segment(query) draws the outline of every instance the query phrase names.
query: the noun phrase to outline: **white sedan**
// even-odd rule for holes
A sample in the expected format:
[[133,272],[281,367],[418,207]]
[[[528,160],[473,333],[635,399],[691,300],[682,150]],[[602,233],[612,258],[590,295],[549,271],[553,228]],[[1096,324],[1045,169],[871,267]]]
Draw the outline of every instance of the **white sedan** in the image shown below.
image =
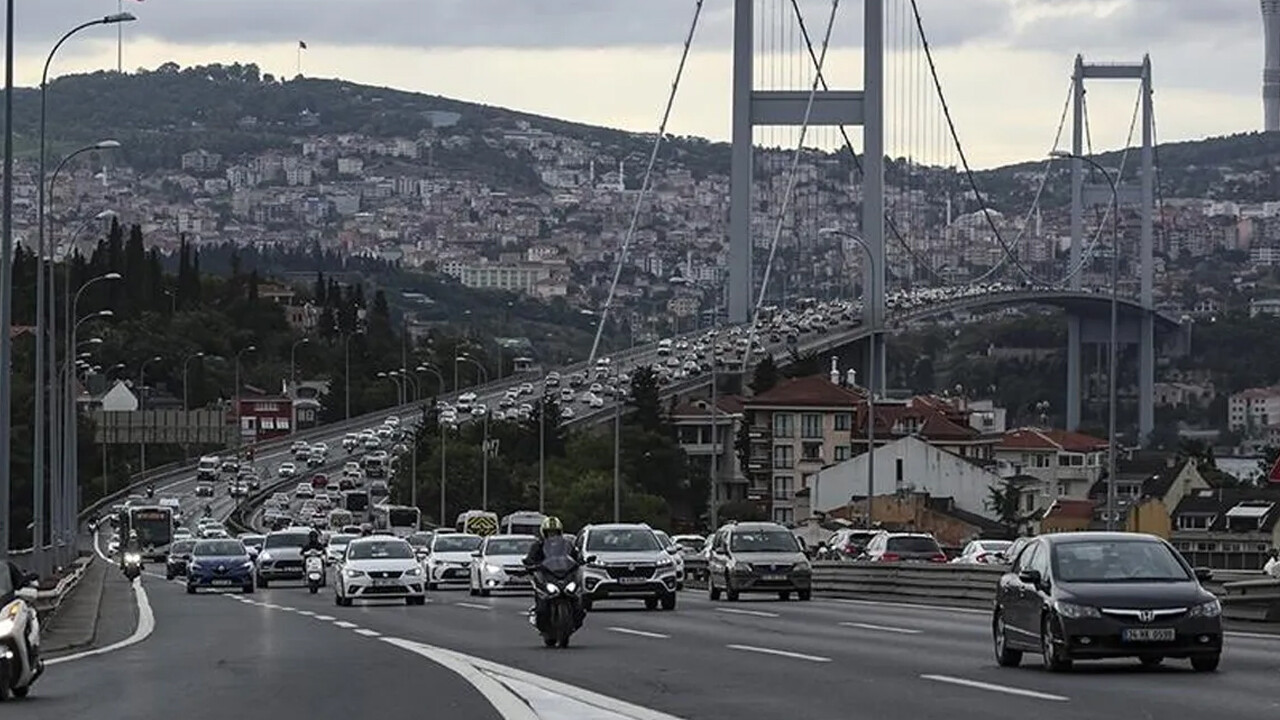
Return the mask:
[[351,539],[338,566],[335,586],[335,605],[350,606],[354,600],[404,599],[407,605],[425,605],[426,589],[423,569],[409,543],[403,539],[386,536],[373,536]]

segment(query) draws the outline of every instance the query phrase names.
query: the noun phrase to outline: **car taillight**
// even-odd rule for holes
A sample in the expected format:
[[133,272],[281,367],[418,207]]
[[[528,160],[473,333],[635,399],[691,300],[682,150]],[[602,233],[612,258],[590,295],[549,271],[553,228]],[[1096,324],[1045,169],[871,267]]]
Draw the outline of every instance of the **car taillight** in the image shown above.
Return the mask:
[[984,553],[976,556],[975,561],[982,564],[989,563],[990,554]]
[[843,547],[843,553],[850,555],[855,555],[860,554],[860,550],[855,546],[851,545],[847,545]]
[[880,556],[880,561],[885,562],[898,562],[900,559],[899,554],[886,552]]
[[933,562],[943,563],[947,562],[947,558],[944,553],[940,553],[931,557],[929,561]]

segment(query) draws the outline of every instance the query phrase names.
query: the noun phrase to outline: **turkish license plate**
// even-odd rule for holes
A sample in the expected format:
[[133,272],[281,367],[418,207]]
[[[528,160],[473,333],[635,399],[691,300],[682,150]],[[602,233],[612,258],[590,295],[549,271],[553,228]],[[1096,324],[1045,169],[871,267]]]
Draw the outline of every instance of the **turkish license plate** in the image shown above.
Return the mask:
[[395,579],[381,578],[376,578],[372,580],[372,584],[379,587],[394,586],[399,584],[399,581]]
[[769,575],[765,575],[761,576],[761,580],[767,582],[775,582],[784,581],[787,579],[785,575],[776,575],[773,574]]
[[620,584],[638,584],[647,582],[649,578],[637,577],[624,577],[619,579]]
[[1122,635],[1123,640],[1127,642],[1167,642],[1176,640],[1176,633],[1174,628],[1131,628],[1123,630]]
[[211,585],[218,586],[228,586],[233,584],[232,580],[228,578],[216,578],[211,580]]

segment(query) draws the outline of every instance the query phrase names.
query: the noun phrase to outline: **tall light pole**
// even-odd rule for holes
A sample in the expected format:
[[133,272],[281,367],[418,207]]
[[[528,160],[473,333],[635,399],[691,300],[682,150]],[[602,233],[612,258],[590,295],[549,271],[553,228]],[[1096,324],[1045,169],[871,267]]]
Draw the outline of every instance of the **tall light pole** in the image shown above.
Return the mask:
[[[488,511],[488,461],[490,452],[489,423],[490,412],[486,406],[483,419],[482,464],[482,510]],[[458,362],[466,362],[475,366],[481,375],[481,383],[488,384],[487,370],[482,363],[467,355],[457,355],[455,359],[455,368]]]
[[[444,526],[444,495],[446,466],[445,461],[445,427],[440,423],[437,414],[437,422],[441,437],[441,510],[440,525]],[[430,373],[437,379],[437,392],[433,395],[433,399],[438,397],[445,387],[444,378],[437,368],[423,364],[415,368],[415,373]],[[412,458],[413,466],[411,494],[411,504],[417,508],[417,487],[416,476],[418,436],[415,431]]]
[[620,437],[622,400],[618,399],[614,404],[614,420],[613,427],[614,431],[613,454],[613,523],[621,523],[620,512],[621,484],[620,475]]
[[539,512],[545,514],[545,478],[546,460],[545,453],[546,431],[546,422],[548,395],[544,378],[541,384],[541,391],[542,395],[539,405],[539,470],[538,474],[539,480]]
[[1113,197],[1112,228],[1112,252],[1110,274],[1110,325],[1108,371],[1108,452],[1107,511],[1106,526],[1108,530],[1114,530],[1116,525],[1117,426],[1118,319],[1119,232],[1120,201],[1116,179],[1112,177],[1111,173],[1093,158],[1065,151],[1053,151],[1051,157],[1078,159],[1089,164],[1102,174],[1108,185]]
[[234,380],[235,384],[234,393],[234,400],[235,404],[234,415],[236,419],[237,431],[236,441],[238,446],[243,436],[243,431],[241,419],[241,386],[240,375],[241,361],[244,354],[256,351],[256,346],[251,345],[237,352],[234,357]]
[[375,376],[380,379],[386,379],[391,381],[396,387],[397,397],[403,394],[403,386],[397,372],[393,370],[389,372],[380,372]]
[[147,366],[154,362],[159,362],[163,360],[162,356],[156,355],[144,361],[141,365],[139,373],[139,403],[143,421],[142,434],[139,445],[140,453],[140,475],[146,476],[146,438],[149,424],[146,415],[146,404],[145,371]]
[[[7,0],[5,30],[5,78],[3,170],[0,180],[0,303],[0,376],[11,378],[12,340],[11,336],[13,287],[12,276],[13,237],[12,230],[13,150],[14,6],[14,0]],[[0,464],[0,557],[9,558],[11,536],[10,531],[11,482],[9,461]],[[3,381],[0,385],[0,451],[8,455],[11,445],[11,383]]]
[[182,366],[183,404],[183,409],[185,421],[184,424],[187,428],[186,439],[190,444],[189,391],[188,374],[189,364],[192,360],[204,358],[205,352],[197,352],[187,356],[183,359]]
[[[870,332],[866,385],[867,397],[866,439],[867,445],[867,491],[866,528],[871,529],[874,524],[875,473],[874,464],[875,440],[875,402],[877,330],[878,314],[872,306],[875,294],[873,288],[863,287],[864,306],[872,307],[871,315],[873,322]],[[875,254],[867,243],[861,236],[836,228],[825,228],[820,230],[819,234],[840,236],[856,243],[863,251],[867,264],[868,274],[873,283],[880,276],[875,265]]]
[[350,345],[351,333],[344,333],[344,362],[345,414],[346,419],[350,421],[351,415],[350,357]]
[[[60,546],[68,547],[75,531],[77,487],[64,477],[63,481],[53,485],[49,493],[52,501],[50,516],[51,530],[51,541],[67,538]],[[113,318],[113,310],[103,309],[80,318],[72,325],[71,346],[76,348],[79,326],[95,320]],[[77,359],[71,350],[65,362],[71,366],[73,374]],[[35,515],[43,520],[43,510]],[[98,276],[105,280],[113,279],[106,276]],[[42,498],[42,492],[36,496]]]
[[293,401],[297,397],[296,378],[296,353],[297,349],[300,345],[309,344],[310,339],[305,337],[292,343],[290,355],[289,390],[291,397],[290,405],[292,410],[291,424],[290,429],[291,434],[296,434],[297,430],[297,411],[296,406]]

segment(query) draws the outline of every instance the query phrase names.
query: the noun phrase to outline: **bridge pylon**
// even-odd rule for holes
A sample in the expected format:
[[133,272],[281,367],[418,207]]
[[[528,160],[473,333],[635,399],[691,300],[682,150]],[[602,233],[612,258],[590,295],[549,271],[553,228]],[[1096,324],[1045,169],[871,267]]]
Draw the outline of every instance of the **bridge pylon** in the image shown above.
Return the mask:
[[[756,299],[751,215],[753,182],[753,128],[770,126],[801,126],[804,122],[810,94],[808,90],[756,90],[754,71],[756,43],[755,9],[759,0],[734,0],[732,95],[732,134],[729,238],[728,319],[731,323],[749,323]],[[817,90],[809,116],[809,126],[861,126],[863,139],[862,170],[862,201],[860,235],[870,249],[871,261],[863,264],[864,315],[869,328],[884,328],[885,315],[885,269],[884,116],[884,0],[864,0],[864,74],[862,91]],[[884,335],[873,335],[867,351],[877,352],[876,377],[868,383],[884,389]]]
[[[1071,289],[1080,290],[1082,277],[1079,270],[1083,252],[1083,214],[1086,205],[1110,204],[1113,200],[1109,186],[1084,184],[1084,114],[1086,81],[1092,79],[1137,80],[1140,84],[1140,119],[1142,131],[1140,184],[1135,194],[1132,187],[1120,183],[1114,212],[1119,212],[1127,197],[1135,197],[1141,212],[1141,230],[1139,251],[1140,301],[1143,308],[1142,318],[1134,339],[1139,347],[1139,431],[1141,443],[1145,444],[1154,428],[1155,324],[1153,291],[1154,195],[1154,127],[1152,73],[1150,57],[1145,55],[1139,63],[1086,63],[1082,55],[1076,55],[1073,76],[1072,106],[1073,112],[1071,174],[1072,179],[1071,240],[1069,262]],[[1068,316],[1068,331],[1066,420],[1068,430],[1078,430],[1081,414],[1082,344],[1085,334],[1080,317]],[[1113,247],[1111,252],[1119,252],[1119,247]]]

